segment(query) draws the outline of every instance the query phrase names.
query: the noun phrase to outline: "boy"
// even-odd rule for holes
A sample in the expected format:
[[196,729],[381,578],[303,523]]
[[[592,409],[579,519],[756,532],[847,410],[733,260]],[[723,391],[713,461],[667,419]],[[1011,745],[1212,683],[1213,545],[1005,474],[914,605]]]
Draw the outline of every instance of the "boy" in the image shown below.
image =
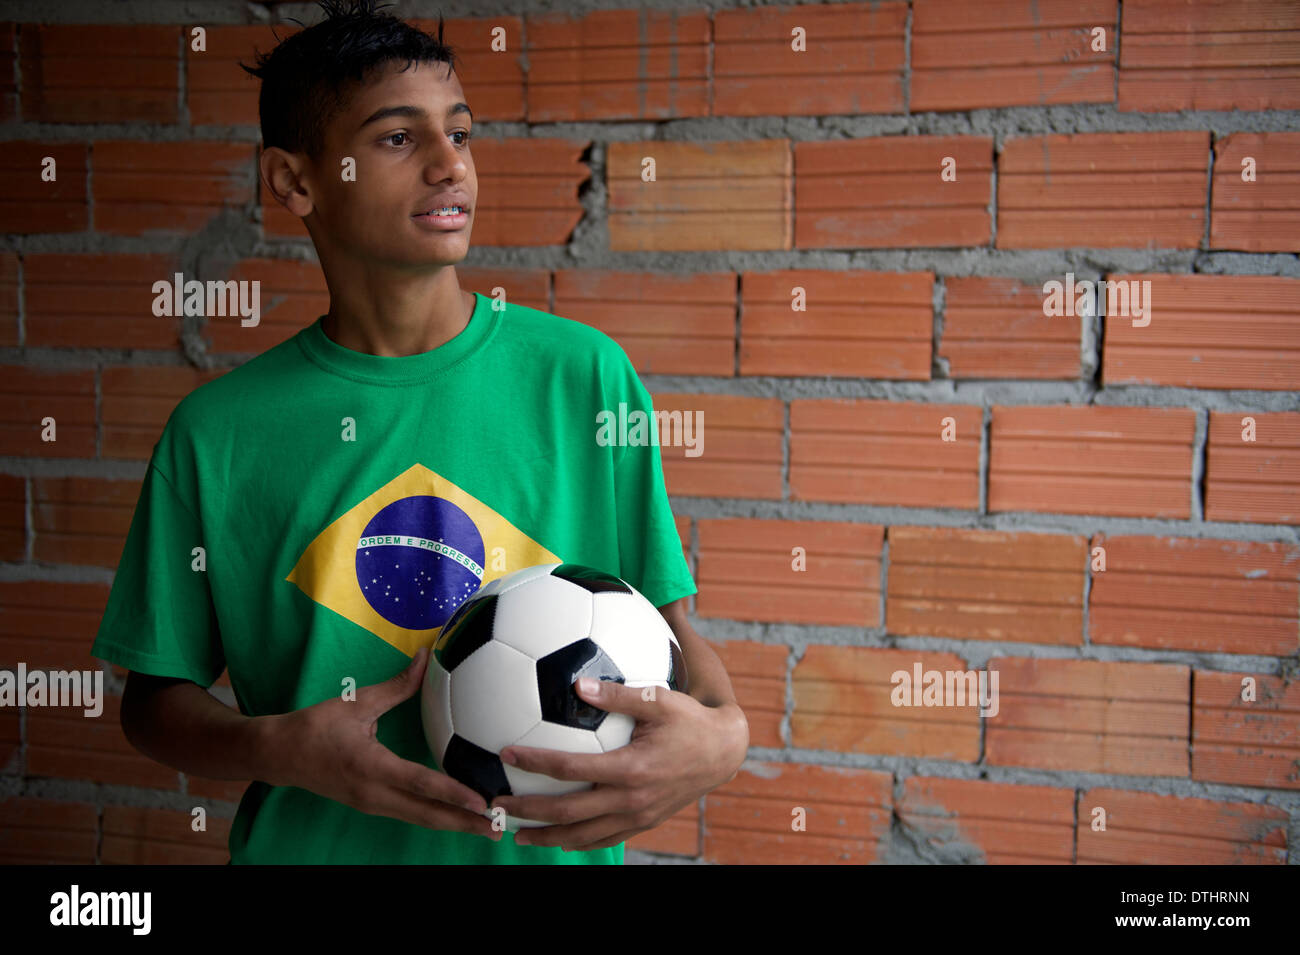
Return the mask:
[[[624,842],[735,775],[749,745],[746,722],[719,659],[685,619],[684,597],[695,592],[668,507],[657,445],[602,446],[595,440],[597,413],[619,405],[652,413],[650,398],[619,345],[589,326],[461,290],[454,267],[467,253],[479,188],[468,145],[473,120],[439,24],[437,40],[363,3],[323,2],[328,19],[287,39],[259,61],[263,180],[279,201],[306,223],[330,290],[330,312],[288,340],[189,394],[173,411],[154,450],[93,654],[130,669],[120,717],[128,740],[146,755],[187,774],[250,780],[230,833],[231,863],[622,863]],[[375,533],[442,541],[491,577],[532,564],[567,561],[617,572],[662,610],[685,653],[690,692],[662,691],[646,702],[637,690],[606,682],[583,699],[638,720],[632,744],[601,756],[514,747],[520,769],[597,783],[591,790],[560,797],[498,797],[490,808],[477,793],[435,770],[423,736],[418,699],[429,647],[465,593],[446,562],[427,549],[394,547],[372,556],[357,541]],[[490,809],[554,824],[513,834],[494,831]],[[206,692],[228,667],[239,713]]]

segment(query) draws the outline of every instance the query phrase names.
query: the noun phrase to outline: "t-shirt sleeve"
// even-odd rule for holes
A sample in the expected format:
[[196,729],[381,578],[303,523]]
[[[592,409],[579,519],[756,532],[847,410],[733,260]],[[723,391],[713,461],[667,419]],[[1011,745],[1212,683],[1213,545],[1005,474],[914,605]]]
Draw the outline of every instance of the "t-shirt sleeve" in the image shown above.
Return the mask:
[[216,681],[226,666],[206,569],[192,569],[196,560],[194,547],[205,546],[200,521],[154,461],[146,473],[101,624],[91,650],[91,656],[149,675],[188,679],[206,688]]
[[[685,556],[666,491],[659,446],[657,440],[646,444],[629,444],[617,449],[614,477],[620,565],[619,576],[635,587],[657,607],[697,592]],[[621,355],[624,367],[625,397],[629,412],[642,409],[649,417],[650,431],[657,434],[652,399],[625,356]]]

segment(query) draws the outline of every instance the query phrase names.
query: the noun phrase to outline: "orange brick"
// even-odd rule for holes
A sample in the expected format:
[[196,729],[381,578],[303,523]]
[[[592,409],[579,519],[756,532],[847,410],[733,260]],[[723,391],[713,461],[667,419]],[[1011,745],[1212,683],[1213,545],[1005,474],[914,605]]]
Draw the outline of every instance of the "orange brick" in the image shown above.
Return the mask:
[[103,710],[99,717],[86,717],[81,707],[27,707],[27,774],[32,777],[53,777],[174,791],[179,789],[179,773],[142,755],[127,740],[120,726],[120,696],[104,693]]
[[993,783],[982,780],[929,777],[912,777],[904,780],[904,792],[896,811],[903,823],[911,827],[940,854],[942,861],[964,861],[962,855],[990,865],[1022,864],[1035,865],[1072,863],[1074,851],[1074,791],[1070,788]]
[[[795,179],[795,247],[800,248],[956,247],[988,244],[991,237],[990,203],[992,195],[993,139],[985,136],[903,135],[857,139],[796,143],[794,147]],[[955,181],[944,181],[942,177],[948,159],[955,161]]]
[[993,406],[989,464],[988,511],[1029,511],[1176,518],[1189,519],[1192,493],[1191,469],[1195,413],[1192,409],[1106,406],[1007,407]]
[[87,865],[95,863],[98,823],[98,810],[94,805],[78,802],[60,802],[37,798],[13,796],[0,802],[0,864],[11,865],[54,864]]
[[142,485],[142,481],[71,477],[32,478],[33,517],[36,539],[33,557],[38,561],[115,568],[121,556]]
[[681,412],[683,423],[687,415],[702,414],[702,428],[696,436],[701,454],[687,457],[687,447],[662,445],[665,438],[677,440],[676,436],[661,433],[661,458],[668,494],[680,496],[728,497],[780,499],[782,483],[783,406],[781,400],[725,395],[663,393],[651,395],[655,412]]
[[896,706],[891,697],[898,686],[891,674],[904,670],[910,678],[918,661],[924,670],[968,671],[966,665],[953,653],[816,645],[809,646],[793,671],[794,706],[791,723],[793,747],[975,762],[980,758],[979,706]]
[[[932,296],[934,273],[927,272],[894,273],[853,271],[788,270],[764,273],[747,272],[742,275],[740,372],[745,375],[830,376],[929,380],[930,376],[933,315]],[[792,289],[803,288],[797,312]]]
[[[187,793],[198,798],[222,801],[238,804],[252,781],[240,781],[209,779],[186,774]],[[218,679],[218,685],[229,685],[227,680],[224,684]]]
[[985,758],[990,765],[1021,766],[1060,771],[1112,773],[1151,776],[1188,777],[1189,667],[1181,665],[1058,659],[993,658],[987,668],[999,672],[999,713],[986,721]]
[[23,77],[22,119],[34,123],[120,123],[137,122],[175,124],[179,122],[179,27],[175,25],[47,24],[23,23],[20,35],[20,69]]
[[1237,110],[1295,109],[1300,106],[1300,72],[1294,53],[1300,34],[1300,10],[1289,0],[1254,0],[1246,4],[1176,0],[1124,0],[1121,32],[1123,37],[1118,84],[1118,108],[1122,111]]
[[1090,642],[1165,650],[1290,655],[1299,651],[1297,609],[1300,599],[1296,565],[1300,557],[1300,548],[1280,542],[1255,542],[1190,538],[1095,535],[1090,549],[1105,548],[1105,571],[1093,571],[1089,617]]
[[678,274],[617,271],[556,270],[554,313],[595,327],[620,343],[639,374],[707,375],[731,378],[735,370],[737,279],[733,272]]
[[[1300,412],[1230,412],[1210,411],[1206,454],[1205,517],[1206,521],[1241,521],[1287,524],[1300,524]],[[1251,438],[1247,440],[1248,418]]]
[[[791,248],[792,160],[787,139],[705,143],[676,141],[610,142],[607,149],[608,225],[610,249],[616,251],[762,250]],[[646,158],[654,158],[655,180],[646,182],[642,178]]]
[[[1078,794],[1078,864],[1192,865],[1285,864],[1287,860],[1286,837],[1288,814],[1283,808],[1243,802],[1230,802],[1094,787]],[[1094,810],[1104,809],[1105,831],[1093,830],[1094,819],[1102,819]]]
[[30,669],[99,670],[99,663],[88,654],[103,616],[109,593],[108,585],[41,580],[0,582],[0,607],[5,608],[0,620],[0,668],[9,668],[22,661]]
[[[80,143],[6,141],[0,161],[0,231],[18,234],[38,234],[84,232],[90,225],[89,199],[87,192],[87,168],[89,164],[89,147]],[[47,157],[52,159],[56,180],[47,182],[42,179]]]
[[[1296,211],[1300,206],[1300,133],[1235,133],[1216,140],[1211,213],[1210,248],[1249,251],[1300,251],[1300,219]],[[1254,159],[1254,181],[1243,181],[1243,159]],[[1297,69],[1297,85],[1300,86],[1300,69]],[[1300,31],[1293,42],[1300,44]],[[1268,347],[1265,341],[1258,347]]]
[[206,319],[203,332],[213,353],[259,354],[283,342],[314,322],[329,310],[330,298],[320,265],[309,262],[259,258],[241,260],[226,280],[241,282],[259,282],[261,310],[258,325],[245,326],[239,315],[211,316]]
[[199,231],[224,210],[240,210],[253,198],[252,179],[256,163],[256,148],[253,144],[216,142],[96,141],[92,155],[92,176],[96,232],[143,237],[163,233],[188,235]]
[[[15,253],[0,252],[0,346],[13,347],[20,345],[18,316],[19,308],[19,256]],[[0,56],[0,67],[4,57]]]
[[[873,400],[809,399],[790,402],[790,485],[792,499],[849,503],[956,508],[977,508],[979,496],[979,456],[982,410],[979,406]],[[953,419],[954,440],[944,440],[948,417]]]
[[700,855],[700,811],[698,801],[688,804],[656,827],[638,834],[625,842],[626,848],[639,851],[693,857]]
[[455,270],[462,289],[479,293],[490,298],[523,305],[542,311],[550,312],[553,308],[551,290],[551,272],[544,268],[515,269],[482,267],[466,268],[458,265]]
[[206,830],[195,832],[192,827],[194,817],[188,812],[121,806],[108,806],[104,808],[103,825],[102,864],[182,865],[191,864],[225,865],[231,857],[227,847],[231,820],[207,813],[205,822]]
[[1094,133],[1011,138],[1005,142],[998,160],[997,217],[997,249],[1072,247],[1198,248],[1204,233],[1209,133],[1204,131],[1139,133]]
[[1086,541],[1084,537],[967,529],[890,526],[888,533],[890,543],[886,628],[890,633],[1081,646]]
[[1042,284],[1001,277],[946,277],[943,332],[937,356],[947,362],[949,378],[1051,379],[1080,377],[1081,331],[1079,318],[1045,316]]
[[241,63],[250,67],[255,66],[257,52],[268,52],[284,40],[299,33],[301,29],[290,22],[278,23],[274,27],[264,24],[253,26],[226,26],[205,23],[206,49],[202,51],[192,49],[190,36],[185,37],[186,100],[191,125],[260,126],[258,98],[261,82],[242,68]]
[[[1192,777],[1199,781],[1300,790],[1300,701],[1300,682],[1266,674],[1216,672],[1197,669],[1193,673]],[[1255,682],[1255,699],[1249,702],[1242,699],[1247,676]]]
[[[12,365],[0,369],[0,454],[44,458],[90,458],[95,456],[95,394],[94,371]],[[46,417],[54,419],[55,441],[44,440]]]
[[[713,72],[713,116],[812,115],[903,112],[904,31],[908,4],[878,2],[718,10],[714,15]],[[793,29],[803,28],[806,50],[793,50]]]
[[1300,390],[1300,281],[1281,277],[1137,274],[1107,275],[1108,281],[1117,283],[1150,282],[1147,319],[1125,314],[1105,316],[1103,370],[1104,384],[1139,384],[1221,389]]
[[816,521],[734,519],[700,519],[699,524],[700,569],[698,580],[697,614],[702,617],[864,627],[877,626],[880,609],[880,564],[884,529],[879,525]]
[[[890,773],[799,764],[762,763],[744,765],[734,780],[706,794],[704,817],[704,860],[721,864],[858,864],[879,861],[886,849],[892,814],[892,777]],[[795,822],[802,821],[804,830],[793,829]]]
[[12,561],[16,562],[26,560],[26,492],[27,478],[19,476],[0,474],[0,560]]
[[554,13],[531,15],[526,18],[528,77],[527,89],[528,119],[532,123],[624,119],[665,119],[708,116],[711,24],[706,12],[643,9],[596,10],[586,14]]
[[157,295],[151,289],[158,280],[173,283],[178,266],[169,255],[45,253],[24,256],[27,345],[41,347],[175,349],[179,340],[180,318],[155,316],[152,308]]
[[225,373],[225,369],[202,370],[187,366],[121,366],[104,368],[101,381],[103,438],[102,456],[106,458],[122,458],[148,461],[169,417],[181,400],[192,391]]
[[785,715],[786,674],[789,646],[737,640],[720,642],[710,640],[710,646],[718,655],[736,693],[737,702],[745,714],[749,730],[749,746],[778,748],[785,745],[781,731],[781,723]]
[[[445,18],[443,38],[454,50],[457,63],[455,71],[477,120],[510,121],[526,121],[524,58],[516,54],[524,48],[523,17],[499,15],[479,18]],[[437,19],[407,17],[407,22],[435,37],[439,34]],[[504,52],[494,47],[497,36],[499,30]],[[526,61],[536,65],[530,53]]]
[[17,23],[0,23],[0,122],[10,122],[19,119],[19,104],[15,62],[17,58]]
[[[1019,106],[1040,106],[1079,102],[1109,103],[1114,101],[1117,0],[995,0],[972,4],[964,0],[913,0],[910,112],[943,111]],[[1098,27],[1105,29],[1105,51],[1093,51],[1092,30]]]

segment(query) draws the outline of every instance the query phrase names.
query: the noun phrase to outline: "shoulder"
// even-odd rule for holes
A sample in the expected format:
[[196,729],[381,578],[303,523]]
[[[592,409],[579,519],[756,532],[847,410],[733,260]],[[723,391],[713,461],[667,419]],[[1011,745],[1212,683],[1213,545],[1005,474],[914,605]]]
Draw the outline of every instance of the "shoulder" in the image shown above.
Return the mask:
[[[594,365],[609,372],[623,373],[632,369],[631,363],[623,347],[609,335],[590,324],[516,303],[503,304],[503,335],[513,345],[529,349],[532,354],[565,363],[572,361],[590,366]],[[492,298],[485,296],[488,300],[488,307],[494,307]]]
[[164,435],[172,439],[182,438],[191,445],[203,434],[224,430],[227,422],[245,420],[251,414],[265,413],[267,409],[275,407],[276,395],[284,395],[287,386],[286,376],[301,365],[299,346],[294,335],[239,365],[224,370],[216,369],[208,373],[208,379],[181,398],[170,414],[164,428]]

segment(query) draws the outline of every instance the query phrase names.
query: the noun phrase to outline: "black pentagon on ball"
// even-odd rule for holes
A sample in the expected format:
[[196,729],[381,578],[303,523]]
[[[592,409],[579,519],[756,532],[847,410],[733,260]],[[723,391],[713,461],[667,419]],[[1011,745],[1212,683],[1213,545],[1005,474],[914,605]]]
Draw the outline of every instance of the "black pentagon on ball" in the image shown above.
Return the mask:
[[625,677],[611,658],[599,646],[589,639],[584,638],[542,657],[536,664],[539,696],[543,721],[593,731],[599,728],[608,712],[583,701],[573,688],[573,683],[580,677],[589,677],[624,684]]
[[609,592],[632,593],[631,588],[618,577],[597,569],[573,563],[564,563],[552,569],[551,575],[571,582],[593,593]]
[[453,733],[442,760],[442,770],[448,775],[477,792],[489,803],[497,796],[513,795],[502,764],[498,755],[480,747]]
[[496,593],[483,596],[472,596],[460,605],[445,625],[433,649],[434,656],[445,671],[451,672],[477,649],[492,639],[497,597]]

